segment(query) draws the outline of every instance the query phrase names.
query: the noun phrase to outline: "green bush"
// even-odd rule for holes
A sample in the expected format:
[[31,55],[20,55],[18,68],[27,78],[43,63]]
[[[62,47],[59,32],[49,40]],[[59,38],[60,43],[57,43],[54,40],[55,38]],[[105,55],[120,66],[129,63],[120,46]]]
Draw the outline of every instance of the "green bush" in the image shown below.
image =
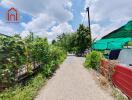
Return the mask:
[[47,39],[39,38],[35,38],[33,42],[32,40],[30,44],[29,43],[30,51],[32,56],[31,57],[32,61],[34,60],[42,64],[43,68],[43,74],[47,77],[51,76],[58,67],[59,64],[64,60],[66,56],[66,52],[61,48],[57,46],[51,45],[48,44]]
[[86,57],[85,64],[84,64],[86,68],[92,68],[96,70],[98,70],[100,65],[100,61],[102,57],[103,57],[101,53],[96,51],[92,51],[91,53],[86,55]]
[[[37,91],[44,83],[45,79],[52,75],[59,66],[59,65],[66,57],[66,52],[61,48],[57,46],[51,45],[49,45],[47,39],[45,38],[38,38],[40,37],[32,38],[32,40],[29,36],[29,38],[21,39],[20,37],[16,36],[14,37],[9,37],[11,38],[5,37],[0,37],[0,46],[1,44],[0,51],[0,75],[1,73],[0,79],[0,83],[3,82],[12,84],[14,81],[13,82],[11,81],[15,79],[14,71],[16,71],[24,65],[26,65],[29,69],[33,67],[29,67],[33,64],[36,65],[33,63],[41,64],[42,68],[41,66],[42,69],[37,76],[33,76],[31,81],[28,82],[25,86],[21,85],[17,86],[19,84],[14,84],[15,86],[2,92],[1,92],[0,96],[0,100],[32,100],[34,95],[36,95]],[[29,72],[31,71],[30,69]]]
[[0,100],[32,100],[35,95],[36,97],[36,94],[39,88],[43,85],[44,85],[45,80],[46,80],[43,76],[42,74],[39,74],[36,76],[28,82],[26,86],[21,86],[21,85],[14,87],[16,88],[11,88],[7,90],[0,94]]
[[15,79],[15,74],[13,73],[16,73],[18,69],[19,69],[25,65],[27,66],[29,73],[33,71],[31,71],[33,67],[34,65],[35,67],[35,63],[40,64],[45,67],[44,70],[47,76],[51,75],[55,70],[57,68],[56,66],[62,61],[63,61],[66,55],[64,54],[66,54],[62,48],[56,46],[50,45],[49,46],[48,42],[46,38],[38,38],[40,37],[31,38],[31,36],[27,36],[29,37],[23,39],[19,36],[15,36],[11,37],[0,36],[0,70],[1,68],[0,72],[1,76],[0,77],[0,83],[8,83],[9,85],[9,86],[13,83]]
[[13,74],[17,71],[16,70],[26,63],[27,59],[25,52],[26,52],[25,41],[24,41],[18,36],[14,36],[9,38],[8,36],[8,38],[4,36],[0,36],[0,82],[8,82],[6,83],[11,84],[14,79],[14,78]]
[[43,71],[46,77],[47,77],[51,76],[54,72],[59,66],[58,66],[63,60],[64,62],[64,60],[66,57],[66,53],[62,48],[52,45],[50,45],[49,50],[48,63],[49,64],[45,64],[43,68]]

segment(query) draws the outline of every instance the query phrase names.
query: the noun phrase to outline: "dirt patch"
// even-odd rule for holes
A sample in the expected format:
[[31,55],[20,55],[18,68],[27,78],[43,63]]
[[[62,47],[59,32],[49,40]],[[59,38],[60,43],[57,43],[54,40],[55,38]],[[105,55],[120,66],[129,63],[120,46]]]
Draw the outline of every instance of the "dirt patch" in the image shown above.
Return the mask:
[[115,100],[129,100],[129,98],[121,92],[118,88],[114,87],[112,83],[106,79],[106,78],[96,71],[91,69],[90,72],[94,77],[94,79],[96,82],[100,87],[101,88],[103,89],[110,94],[112,95],[110,96],[113,96]]

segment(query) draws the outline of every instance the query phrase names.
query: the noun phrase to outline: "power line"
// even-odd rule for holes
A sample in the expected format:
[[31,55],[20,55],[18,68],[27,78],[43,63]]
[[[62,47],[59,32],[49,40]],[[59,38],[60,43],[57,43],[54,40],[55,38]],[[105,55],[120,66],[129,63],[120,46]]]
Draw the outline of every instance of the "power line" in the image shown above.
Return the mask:
[[87,16],[86,13],[85,11],[82,22],[80,23],[84,24],[85,21]]

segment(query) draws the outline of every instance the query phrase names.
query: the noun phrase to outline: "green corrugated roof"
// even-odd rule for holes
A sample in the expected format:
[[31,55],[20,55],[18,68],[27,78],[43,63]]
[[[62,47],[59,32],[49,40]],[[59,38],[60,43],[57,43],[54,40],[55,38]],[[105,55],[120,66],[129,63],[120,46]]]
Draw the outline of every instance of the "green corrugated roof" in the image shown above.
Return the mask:
[[93,49],[102,50],[108,49],[112,50],[117,49],[122,49],[125,43],[131,41],[132,40],[131,36],[132,38],[132,21],[129,21],[127,24],[112,32],[105,36],[100,40],[97,41],[93,43],[92,47]]
[[98,50],[107,50],[105,49],[109,50],[120,49],[122,49],[125,44],[126,43],[132,40],[130,39],[132,38],[113,38],[109,39],[102,39],[97,41],[93,43],[92,48]]
[[102,39],[115,38],[124,38],[131,37],[132,35],[131,36],[132,32],[131,34],[132,28],[132,21],[129,21],[128,23],[118,29],[113,31],[107,35],[102,38]]

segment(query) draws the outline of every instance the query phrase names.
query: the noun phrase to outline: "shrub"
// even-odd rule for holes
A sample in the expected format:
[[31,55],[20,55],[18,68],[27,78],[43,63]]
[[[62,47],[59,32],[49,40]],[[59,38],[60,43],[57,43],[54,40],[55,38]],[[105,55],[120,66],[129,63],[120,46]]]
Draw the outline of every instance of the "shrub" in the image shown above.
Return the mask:
[[[43,85],[45,80],[46,80],[47,77],[51,76],[58,67],[61,62],[66,58],[66,52],[59,47],[58,47],[51,45],[47,46],[47,44],[43,42],[35,42],[31,45],[32,47],[31,52],[34,52],[34,56],[35,60],[40,61],[38,62],[42,62],[42,69],[41,71],[37,76],[33,77],[32,78],[25,86],[21,85],[16,86],[9,89],[8,89],[0,94],[0,100],[32,100],[33,98],[36,94],[39,88]],[[37,58],[41,56],[41,59]],[[46,59],[42,57],[45,57],[46,56]],[[45,53],[46,55],[42,55]],[[39,51],[40,49],[40,53]],[[48,47],[45,47],[46,46]]]
[[48,71],[44,73],[50,74],[53,73],[56,68],[55,66],[57,66],[60,62],[64,60],[66,54],[62,48],[54,46],[48,44],[48,42],[46,38],[41,38],[37,37],[30,39],[30,37],[23,39],[19,36],[14,36],[10,37],[0,36],[0,72],[1,76],[0,77],[0,83],[5,84],[5,82],[9,86],[16,80],[15,77],[16,74],[19,69],[23,68],[23,66],[26,66],[28,70],[29,74],[30,73],[33,67],[37,65],[35,64],[40,64],[45,67],[44,71]]
[[103,57],[101,53],[96,51],[92,51],[92,52],[86,55],[85,65],[84,63],[85,67],[90,68],[94,68],[92,69],[98,70],[100,65],[101,58]]
[[23,64],[25,64],[27,59],[26,56],[25,51],[26,53],[25,42],[18,36],[14,36],[9,38],[8,36],[8,38],[4,36],[0,36],[0,82],[5,82],[9,84],[13,83],[11,82],[15,80],[14,78],[14,74],[18,68],[19,69]]
[[49,53],[48,55],[49,50],[49,46],[48,42],[46,38],[34,38],[34,40],[29,43],[28,44],[29,51],[31,60],[34,61],[35,61],[42,64],[47,64],[48,63],[48,59]]
[[59,66],[58,66],[66,57],[66,53],[62,48],[52,45],[51,44],[49,48],[49,52],[48,55],[49,53],[48,58],[48,63],[44,65],[43,70],[44,73],[46,77],[47,77],[51,76],[54,72]]
[[[46,78],[52,75],[58,67],[61,62],[66,58],[66,52],[61,48],[57,46],[51,45],[49,45],[47,39],[45,38],[41,38],[37,37],[33,38],[33,36],[30,36],[26,38],[22,39],[22,38],[18,36],[14,36],[10,37],[0,36],[0,75],[1,73],[0,80],[0,85],[3,84],[7,83],[9,87],[10,86],[13,86],[0,93],[0,100],[32,100],[33,98],[36,94],[38,89],[43,85]],[[28,70],[29,73],[32,72],[33,67],[37,66],[35,65],[41,65],[42,67],[41,71],[40,72],[39,70],[37,75],[33,75],[31,80],[26,82],[26,85],[24,85],[16,84],[17,78],[15,77],[18,70],[24,67],[25,65]]]
[[28,82],[26,86],[21,86],[21,85],[14,87],[16,88],[11,88],[7,90],[0,94],[0,100],[32,100],[35,95],[36,97],[36,94],[39,88],[44,84],[45,80],[45,79],[41,73],[38,74],[38,75],[33,78]]

